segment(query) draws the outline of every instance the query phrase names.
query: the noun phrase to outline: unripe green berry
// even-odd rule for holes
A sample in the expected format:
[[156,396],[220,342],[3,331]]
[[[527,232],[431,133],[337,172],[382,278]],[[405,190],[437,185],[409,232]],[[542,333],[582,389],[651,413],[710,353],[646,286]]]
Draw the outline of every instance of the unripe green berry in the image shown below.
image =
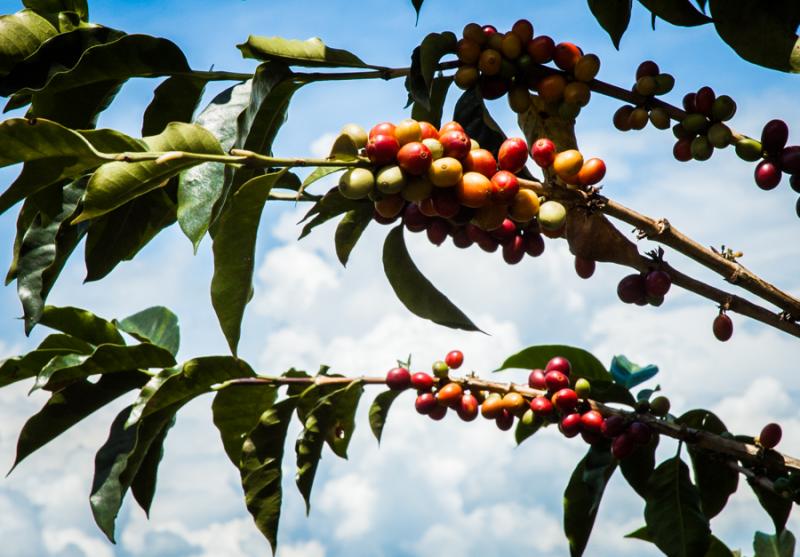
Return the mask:
[[432,364],[432,370],[435,377],[444,378],[448,377],[449,370],[449,366],[443,361],[437,361]]
[[695,160],[702,161],[708,160],[712,156],[714,148],[706,136],[702,135],[694,139],[691,144],[691,152],[692,156]]
[[732,137],[732,131],[724,124],[719,122],[712,125],[707,132],[707,136],[710,143],[717,148],[724,148],[731,144]]
[[754,162],[762,158],[762,146],[759,141],[749,138],[742,138],[735,143],[735,151],[738,157],[745,161]]
[[659,396],[650,401],[650,405],[651,413],[657,416],[661,417],[666,416],[669,412],[671,406],[670,402],[668,398],[663,396]]
[[342,196],[348,199],[356,200],[365,198],[372,192],[375,182],[375,178],[370,170],[363,168],[352,168],[345,172],[341,177],[338,186],[338,188]]
[[586,378],[580,378],[575,382],[574,389],[576,393],[579,398],[588,398],[591,393],[591,384]]

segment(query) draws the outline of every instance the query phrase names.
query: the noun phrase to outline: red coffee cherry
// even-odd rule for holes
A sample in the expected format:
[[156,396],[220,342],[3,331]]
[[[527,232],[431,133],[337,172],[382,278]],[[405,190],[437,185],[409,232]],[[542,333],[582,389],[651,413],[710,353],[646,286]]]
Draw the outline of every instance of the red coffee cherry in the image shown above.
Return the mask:
[[581,415],[578,413],[571,413],[563,417],[559,424],[559,429],[563,435],[569,438],[575,437],[580,433],[581,427]]
[[608,438],[616,437],[624,432],[627,425],[624,417],[617,415],[613,415],[604,419],[604,420],[601,426],[601,433]]
[[545,372],[540,369],[535,369],[530,372],[528,380],[529,387],[536,389],[543,390],[547,389],[545,378]]
[[438,406],[436,399],[433,394],[429,392],[425,392],[417,396],[415,403],[415,408],[417,412],[423,415],[426,415],[430,414],[432,410]]
[[551,401],[547,398],[543,396],[539,396],[532,399],[530,403],[530,407],[535,415],[543,417],[551,415],[554,411],[554,407]]
[[628,434],[622,434],[617,436],[612,443],[611,449],[613,457],[619,460],[621,460],[629,456],[635,449],[636,445]]
[[571,412],[577,405],[578,401],[577,393],[572,388],[563,388],[555,393],[552,398],[553,404],[563,413]]
[[446,355],[444,362],[452,369],[458,369],[463,363],[464,357],[462,352],[458,350],[453,350]]
[[776,423],[770,423],[763,427],[757,439],[761,446],[767,449],[772,449],[780,442],[782,435],[782,429],[780,425]]
[[416,372],[411,377],[411,386],[419,391],[430,391],[434,384],[434,380],[432,376],[426,373],[422,372]]
[[720,341],[725,342],[731,338],[733,331],[733,324],[731,319],[726,313],[720,313],[714,320],[712,328],[715,337]]
[[562,389],[569,387],[569,378],[563,373],[556,370],[546,372],[545,377],[545,382],[549,391],[556,392]]
[[476,397],[470,393],[466,393],[461,397],[460,404],[457,408],[457,413],[462,420],[469,422],[474,420],[477,416],[479,412],[479,405]]
[[545,372],[554,371],[558,371],[562,373],[567,376],[569,376],[571,372],[571,364],[568,359],[560,356],[556,356],[549,360],[545,368]]
[[604,420],[603,416],[598,411],[590,410],[581,415],[581,430],[590,433],[601,434]]
[[407,389],[411,386],[411,375],[408,369],[402,367],[398,367],[390,370],[387,374],[386,379],[386,384],[391,390],[400,391]]

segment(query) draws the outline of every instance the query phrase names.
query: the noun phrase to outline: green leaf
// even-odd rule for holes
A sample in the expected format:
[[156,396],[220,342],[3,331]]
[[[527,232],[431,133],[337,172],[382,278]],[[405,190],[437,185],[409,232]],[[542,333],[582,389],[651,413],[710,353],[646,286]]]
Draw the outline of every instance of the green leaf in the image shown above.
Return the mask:
[[128,422],[129,426],[138,421],[167,407],[181,406],[196,397],[210,391],[212,386],[229,380],[255,376],[254,372],[246,362],[229,356],[211,356],[196,358],[183,363],[178,370],[153,379],[134,404]]
[[263,61],[280,61],[290,66],[325,67],[347,67],[385,69],[380,66],[374,66],[367,64],[355,55],[345,50],[333,48],[326,45],[318,38],[312,38],[305,40],[286,39],[279,37],[267,37],[250,35],[246,43],[237,45],[245,58],[251,58]]
[[71,226],[68,221],[75,215],[86,185],[86,179],[81,179],[54,193],[61,198],[59,203],[61,210],[53,219],[49,219],[40,212],[25,233],[20,246],[16,277],[18,294],[23,307],[26,334],[29,334],[42,315],[46,298],[70,255],[85,234],[85,226]]
[[110,541],[114,542],[115,521],[124,497],[134,480],[151,447],[162,443],[167,431],[174,422],[175,409],[165,409],[133,427],[126,428],[125,424],[131,407],[126,407],[115,419],[110,429],[108,439],[98,452],[95,459],[95,472],[91,491],[90,502],[95,521]]
[[316,227],[338,216],[346,213],[357,208],[359,204],[372,206],[372,203],[365,201],[355,201],[347,199],[342,196],[337,188],[333,188],[325,194],[322,199],[316,202],[300,222],[304,222],[310,218],[312,219],[305,224],[298,239],[301,239],[306,236]]
[[674,25],[688,27],[702,25],[711,23],[711,19],[696,9],[689,0],[640,0],[638,1],[656,16]]
[[[116,161],[108,163],[96,170],[89,181],[84,199],[84,210],[72,223],[76,223],[98,217],[150,191],[165,185],[165,181],[185,169],[198,164],[195,160],[178,158],[160,163],[155,161],[131,162]],[[158,152],[180,151],[216,155],[224,154],[216,138],[202,127],[192,124],[173,122],[161,134],[142,139],[151,151]]]
[[431,87],[429,108],[424,107],[421,103],[414,103],[412,107],[412,118],[421,121],[426,121],[432,124],[438,129],[441,125],[444,104],[450,86],[453,82],[453,76],[434,77]]
[[482,148],[496,153],[506,136],[495,120],[491,117],[477,88],[473,87],[462,94],[455,104],[453,120],[461,123],[469,137],[478,141]]
[[87,0],[23,0],[23,5],[30,9],[42,14],[57,14],[61,12],[73,12],[79,15],[83,21],[89,21],[89,10]]
[[557,356],[564,357],[570,361],[572,369],[571,376],[578,378],[585,378],[591,382],[596,380],[611,381],[611,376],[602,363],[593,355],[587,351],[580,348],[564,345],[541,345],[528,347],[506,359],[494,372],[510,369],[544,369],[549,360]]
[[[697,449],[693,444],[687,444],[694,472],[694,478],[701,497],[701,504],[704,514],[710,519],[718,515],[727,503],[728,499],[738,489],[739,473],[728,465],[729,460],[724,458],[720,455],[707,452]],[[677,423],[719,435],[728,430],[718,417],[709,411],[701,409],[696,409],[685,413],[676,419]]]
[[747,61],[769,68],[792,73],[800,72],[800,41],[797,34],[797,26],[800,19],[800,8],[796,2],[786,1],[765,3],[758,0],[741,0],[734,3],[724,0],[709,0],[710,8],[716,30],[722,39],[740,56]]
[[758,483],[748,479],[748,483],[758,499],[761,506],[765,510],[772,520],[775,527],[776,532],[783,532],[792,509],[793,503],[792,499],[785,498],[762,486]]
[[408,101],[406,107],[413,103],[421,105],[426,110],[430,110],[430,102],[428,88],[422,75],[421,60],[421,47],[417,47],[412,50],[411,60],[408,73],[404,81],[404,85],[408,93]]
[[56,334],[51,334],[43,340],[37,349],[21,356],[16,356],[0,361],[0,388],[18,381],[35,377],[39,372],[50,360],[56,356],[73,353],[86,354],[93,352],[92,346],[68,335]]
[[647,488],[648,482],[655,468],[655,464],[656,458],[655,453],[659,443],[659,435],[652,435],[650,442],[646,445],[640,446],[635,449],[633,453],[619,462],[620,469],[623,475],[633,489],[643,498],[647,498]]
[[578,464],[572,474],[568,485],[564,493],[564,530],[569,544],[571,557],[577,557],[582,555],[587,545],[605,488],[616,467],[616,462],[611,455],[608,446],[592,445],[587,454]]
[[377,395],[369,409],[369,421],[370,427],[379,444],[380,444],[382,433],[385,426],[389,411],[394,400],[400,395],[401,391],[388,390]]
[[734,557],[734,553],[720,540],[715,536],[712,535],[710,544],[708,549],[704,557]]
[[307,176],[302,183],[301,190],[305,190],[309,186],[315,182],[329,175],[345,170],[348,168],[343,166],[341,167],[318,167]]
[[133,497],[144,511],[147,517],[149,518],[150,509],[154,498],[156,488],[158,467],[163,456],[164,450],[163,445],[169,430],[175,421],[169,423],[161,430],[148,447],[130,486]]
[[792,557],[795,553],[795,545],[796,543],[794,535],[788,530],[784,530],[779,534],[771,535],[761,532],[756,532],[754,538],[753,545],[755,553],[755,557]]
[[173,76],[168,78],[158,86],[155,90],[153,99],[146,109],[143,117],[142,132],[143,136],[155,135],[163,131],[170,122],[191,122],[194,113],[201,99],[207,83],[207,79],[190,76]]
[[351,252],[360,238],[363,232],[372,220],[374,210],[367,204],[362,204],[355,209],[348,211],[338,225],[335,234],[335,246],[337,256],[342,265],[346,267]]
[[455,36],[450,32],[445,33],[429,33],[423,40],[420,46],[420,64],[421,74],[424,80],[426,87],[426,92],[430,92],[432,87],[435,73],[442,57],[456,51],[456,45]]
[[473,331],[480,331],[468,317],[442,293],[434,287],[428,279],[424,277],[412,260],[406,246],[403,236],[403,225],[391,229],[385,240],[383,251],[383,264],[385,273],[389,282],[398,298],[411,312],[420,317],[451,328]]
[[31,10],[26,9],[14,14],[0,16],[0,73],[8,73],[16,63],[24,59],[35,51],[44,41],[59,33],[47,20]]
[[65,307],[45,306],[40,322],[43,325],[83,340],[93,345],[110,344],[125,345],[123,338],[114,324],[93,314],[87,310],[71,307]]
[[277,395],[277,389],[273,386],[268,384],[254,385],[233,385],[225,387],[217,393],[212,404],[213,420],[220,434],[224,449],[230,460],[239,468],[243,444],[247,435],[256,427],[262,414],[272,407]]
[[594,16],[606,32],[609,34],[616,49],[619,50],[620,41],[627,28],[630,21],[632,4],[632,0],[588,0],[589,8]]
[[411,2],[415,10],[416,14],[416,23],[418,23],[421,8],[424,1],[425,0],[411,0]]
[[274,554],[277,547],[277,536],[282,498],[282,463],[287,429],[296,406],[297,396],[291,396],[274,405],[261,416],[258,425],[254,428],[245,442],[242,452],[241,476],[247,509],[253,517],[256,525],[269,541]]
[[515,429],[515,439],[517,446],[540,430],[544,423],[545,422],[535,417],[531,424],[526,424],[521,420],[517,420],[517,425]]
[[[191,240],[196,251],[201,240],[208,230],[211,221],[213,208],[223,192],[224,164],[209,162],[188,169],[180,175],[178,191],[178,222],[185,235]],[[248,107],[252,80],[227,88],[217,95],[201,112],[194,122],[210,131],[219,141],[223,151],[227,152],[233,147],[237,131],[237,117]]]
[[669,557],[690,557],[698,555],[704,555],[710,544],[710,531],[708,518],[702,512],[699,492],[690,479],[688,466],[677,456],[663,462],[655,469],[648,484],[645,511],[645,518],[648,530],[658,548]]
[[211,298],[218,319],[231,351],[235,356],[239,340],[244,310],[252,295],[252,278],[254,269],[256,237],[263,208],[271,189],[287,170],[287,169],[254,178],[245,184],[233,195],[228,208],[221,216],[213,238],[214,272],[211,283]]
[[360,398],[363,393],[363,381],[354,381],[346,387],[336,390],[324,397],[320,402],[329,404],[331,408],[330,422],[326,424],[325,439],[332,451],[341,458],[347,459],[347,450],[355,428],[355,415]]
[[177,355],[180,343],[180,334],[178,318],[171,310],[162,306],[154,306],[127,317],[120,321],[113,321],[118,329],[129,334],[141,342],[145,342],[157,345],[169,351],[173,356]]
[[108,275],[121,262],[130,260],[162,230],[175,222],[177,206],[175,199],[177,189],[174,176],[165,186],[151,191],[97,218],[90,221],[85,248],[86,281],[97,281]]
[[33,389],[43,389],[51,391],[57,391],[76,381],[87,378],[93,375],[115,373],[138,369],[161,368],[175,365],[175,360],[169,352],[160,347],[146,343],[132,346],[123,346],[108,344],[99,345],[91,354],[67,354],[55,357],[42,369],[38,375]]
[[310,511],[310,496],[326,435],[326,428],[331,412],[331,404],[321,404],[314,408],[313,412],[305,419],[303,430],[295,445],[297,461],[296,484],[305,502],[307,515]]
[[43,408],[25,422],[17,442],[16,457],[12,470],[28,456],[88,416],[125,393],[143,386],[149,377],[140,371],[130,371],[102,376],[95,384],[83,379],[52,395]]

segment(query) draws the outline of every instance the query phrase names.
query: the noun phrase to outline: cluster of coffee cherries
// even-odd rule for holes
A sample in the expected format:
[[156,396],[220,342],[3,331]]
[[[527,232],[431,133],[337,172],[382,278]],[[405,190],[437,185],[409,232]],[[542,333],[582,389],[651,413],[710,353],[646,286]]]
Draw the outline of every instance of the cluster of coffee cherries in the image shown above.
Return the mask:
[[673,154],[676,159],[683,162],[691,160],[706,161],[713,155],[714,149],[723,149],[734,143],[737,153],[748,152],[751,146],[748,140],[737,140],[728,126],[724,123],[732,118],[736,111],[736,105],[732,98],[726,95],[717,96],[711,87],[705,86],[683,97],[683,107],[687,114],[680,123],[673,126],[673,133],[677,140],[673,148]]
[[653,106],[653,100],[656,96],[669,93],[673,89],[675,81],[673,75],[666,73],[661,73],[659,66],[651,59],[640,64],[636,72],[636,81],[632,88],[632,92],[644,97],[644,101],[636,105],[624,105],[617,110],[613,117],[613,123],[616,128],[621,131],[639,130],[644,128],[649,121],[653,126],[659,129],[668,129],[671,124],[670,116],[662,106]]
[[534,143],[531,149],[531,156],[536,164],[546,170],[551,170],[565,185],[584,186],[592,186],[597,184],[604,178],[606,171],[606,166],[603,160],[598,158],[592,158],[585,160],[581,152],[575,148],[557,152],[553,141],[547,138],[539,138]]
[[666,272],[662,270],[657,269],[643,273],[631,274],[622,278],[617,287],[617,292],[619,299],[625,303],[643,306],[649,304],[655,306],[659,306],[664,302],[664,297],[670,289],[672,282],[670,275]]
[[[556,43],[551,37],[544,35],[534,37],[533,25],[527,19],[519,19],[507,33],[499,32],[493,25],[466,24],[457,46],[459,66],[454,78],[456,85],[463,89],[469,89],[477,85],[484,99],[498,99],[507,93],[510,108],[518,114],[527,111],[531,105],[531,91],[535,91],[545,101],[558,105],[559,114],[566,118],[574,118],[589,101],[591,93],[588,83],[594,79],[600,69],[600,59],[594,54],[584,55],[582,50],[571,42]],[[563,72],[554,72],[540,65],[552,62]]]

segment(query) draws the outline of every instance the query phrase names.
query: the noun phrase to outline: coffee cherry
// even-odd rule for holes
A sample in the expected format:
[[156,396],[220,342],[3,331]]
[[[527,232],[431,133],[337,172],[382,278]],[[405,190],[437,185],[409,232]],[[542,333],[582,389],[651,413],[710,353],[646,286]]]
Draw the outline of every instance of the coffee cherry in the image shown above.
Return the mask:
[[521,114],[526,112],[530,109],[531,103],[531,95],[528,89],[528,87],[523,84],[517,84],[510,88],[508,95],[508,100],[509,106],[514,113]]
[[525,254],[525,241],[521,236],[516,235],[507,243],[503,244],[502,253],[504,261],[511,265],[519,263],[523,258]]
[[422,138],[422,133],[420,123],[413,119],[405,119],[396,125],[394,134],[400,145],[402,146],[409,143],[416,142],[420,142]]
[[624,432],[627,426],[625,418],[618,415],[613,415],[605,418],[601,426],[601,433],[608,438],[616,437]]
[[494,157],[490,151],[483,149],[476,149],[470,151],[465,157],[463,163],[463,170],[469,172],[477,172],[484,175],[488,178],[492,178],[497,171],[497,163]]
[[438,139],[439,131],[431,123],[424,121],[418,121],[421,129],[421,137],[423,142],[427,139]]
[[577,406],[578,400],[577,394],[573,389],[567,388],[563,388],[556,392],[553,396],[551,400],[558,410],[564,413],[570,412]]
[[788,139],[788,127],[784,121],[776,119],[768,122],[762,130],[761,141],[763,148],[767,153],[777,155],[783,148],[786,144]]
[[453,243],[457,248],[464,249],[468,248],[472,246],[474,242],[470,239],[463,227],[458,227],[452,231],[452,237]]
[[458,369],[463,364],[464,356],[462,352],[458,350],[453,350],[448,353],[445,358],[445,363],[452,369]]
[[531,155],[535,163],[542,168],[546,168],[552,165],[556,155],[556,147],[553,141],[546,138],[539,138],[533,145],[531,149]]
[[574,44],[569,42],[563,42],[556,45],[553,58],[558,68],[565,71],[571,72],[582,55],[581,49]]
[[361,126],[351,123],[346,125],[341,129],[340,134],[349,136],[356,148],[360,149],[366,147],[368,140],[367,132]]
[[458,131],[462,133],[466,133],[463,127],[459,122],[455,121],[449,121],[441,126],[439,130],[439,137],[449,131]]
[[520,138],[508,138],[500,146],[497,157],[499,168],[513,173],[521,171],[527,161],[528,155],[528,148],[526,142]]
[[636,71],[636,80],[646,76],[654,77],[659,75],[660,71],[659,67],[655,61],[648,60],[641,63],[638,67]]
[[464,206],[472,208],[479,208],[488,205],[491,199],[492,189],[492,182],[485,176],[477,172],[465,172],[456,186],[455,191],[459,202]]
[[522,54],[523,48],[523,43],[521,38],[517,34],[510,32],[504,35],[502,40],[501,49],[502,55],[509,60],[515,60]]
[[567,376],[569,376],[571,372],[571,364],[568,359],[561,356],[555,356],[549,360],[545,367],[545,372],[554,371],[558,371],[562,373]]
[[750,138],[741,138],[735,144],[735,151],[738,157],[745,161],[752,162],[759,161],[762,157],[762,144],[759,142]]
[[540,79],[537,89],[538,95],[546,102],[553,103],[559,103],[563,97],[567,83],[564,77],[559,74],[553,74]]
[[585,431],[581,431],[581,436],[585,443],[590,445],[594,445],[599,444],[605,441],[602,435],[598,433]]
[[682,105],[685,111],[689,113],[693,113],[696,112],[695,100],[696,98],[696,93],[687,93],[682,100]]
[[641,422],[632,422],[628,428],[626,435],[628,435],[635,444],[640,445],[648,444],[652,436],[650,428],[645,424]]
[[471,149],[471,144],[467,135],[463,132],[456,130],[449,130],[444,132],[440,132],[439,140],[443,145],[445,157],[452,157],[458,159],[463,159]]
[[708,129],[707,134],[708,139],[712,146],[719,148],[724,148],[730,145],[733,137],[730,128],[724,124],[719,122],[714,124]]
[[575,79],[584,82],[589,82],[593,80],[599,72],[600,66],[600,60],[598,56],[594,54],[587,54],[579,58],[575,65],[573,72]]
[[530,407],[536,416],[542,417],[546,417],[550,415],[554,412],[554,407],[551,401],[547,398],[543,396],[539,396],[532,399],[530,403]]
[[696,111],[706,116],[710,116],[711,114],[713,104],[716,97],[715,93],[712,88],[705,86],[699,89],[695,97],[695,107]]
[[527,43],[526,49],[533,62],[539,64],[544,64],[552,61],[555,53],[555,44],[552,38],[546,35],[541,35],[534,38]]
[[442,405],[450,407],[455,407],[460,404],[461,398],[463,394],[463,388],[457,383],[449,383],[438,390],[436,394],[437,401]]
[[678,139],[673,148],[673,155],[675,159],[681,162],[686,162],[692,159],[692,154],[691,150],[692,140],[688,138]]
[[[494,174],[491,177],[491,199],[494,203],[501,204],[508,204],[513,202],[518,192],[520,191],[518,179],[513,173],[503,170],[492,173]],[[536,199],[536,208],[538,213],[538,196]],[[530,220],[536,214],[534,213],[526,220]]]
[[800,175],[800,146],[790,146],[784,148],[781,154],[780,161],[780,167],[783,172],[793,175]]
[[798,193],[800,193],[800,175],[796,174],[791,177],[790,182],[790,186],[792,190]]
[[524,237],[526,244],[526,253],[532,257],[538,257],[544,252],[545,246],[544,241],[541,235],[537,233],[526,233]]
[[707,119],[703,115],[695,113],[690,113],[681,121],[681,125],[688,133],[692,134],[703,133],[708,128],[709,124]]
[[490,232],[491,236],[495,238],[500,242],[504,244],[512,240],[517,235],[517,228],[515,223],[510,219],[506,218],[501,225],[501,226]]
[[386,220],[392,221],[397,217],[398,217],[405,207],[405,200],[398,194],[391,194],[383,197],[374,203],[375,211],[379,216]]
[[479,405],[476,397],[470,393],[466,393],[461,397],[459,406],[457,408],[457,413],[461,419],[468,422],[472,421],[477,417],[479,410]]
[[581,429],[586,432],[600,435],[602,430],[602,426],[604,419],[602,415],[597,411],[593,410],[590,410],[581,415]]
[[473,219],[472,223],[487,231],[491,231],[501,226],[506,217],[507,211],[507,207],[500,205],[488,205],[477,210]]
[[628,105],[624,105],[616,110],[613,116],[613,126],[620,131],[630,131],[631,128],[630,123],[630,117],[635,107]]
[[579,151],[574,149],[559,152],[556,156],[553,162],[553,169],[560,178],[568,182],[579,173],[584,163],[583,157]]
[[618,298],[625,303],[635,303],[646,298],[646,290],[645,281],[641,274],[632,274],[623,278],[619,283],[617,289]]
[[463,90],[471,89],[479,80],[479,73],[476,67],[472,66],[460,66],[457,70],[454,76],[454,82],[456,86]]
[[495,419],[503,412],[504,408],[501,396],[497,393],[493,393],[481,404],[481,415],[487,419]]
[[415,401],[415,408],[418,413],[424,415],[430,414],[432,410],[438,406],[436,399],[432,393],[428,392],[425,392],[418,395]]
[[542,229],[546,231],[556,231],[561,229],[565,224],[567,215],[566,208],[560,203],[556,201],[547,201],[542,203],[539,209],[538,218],[539,223]]
[[[517,190],[510,202],[511,203],[508,209],[508,213],[512,220],[523,224],[531,221],[539,214],[540,208],[539,196],[533,190],[525,189],[521,189],[517,186]],[[494,197],[495,203],[502,204],[505,199],[508,199],[508,190],[503,190],[502,194]],[[509,180],[510,188],[517,184]]]
[[387,386],[392,390],[399,391],[405,390],[411,386],[411,376],[408,369],[400,367],[392,369],[388,372],[387,371],[386,382]]
[[393,217],[385,217],[378,212],[377,206],[378,202],[376,202],[376,208],[373,212],[373,220],[382,225],[388,225],[392,224],[396,221],[399,216],[399,213]]
[[434,384],[434,380],[432,376],[426,373],[422,372],[418,372],[411,375],[411,386],[417,390],[420,391],[426,392],[431,390]]
[[447,156],[434,160],[428,170],[428,177],[433,185],[439,187],[452,187],[460,182],[463,172],[463,168],[460,162],[455,158]]
[[604,161],[598,158],[591,158],[584,162],[578,174],[578,180],[579,184],[586,186],[594,185],[600,182],[604,178],[606,171],[606,167]]
[[564,102],[580,107],[584,107],[589,103],[591,96],[591,92],[589,86],[585,83],[581,81],[574,81],[567,84],[564,90]]
[[528,405],[527,401],[525,399],[520,393],[514,392],[509,392],[504,395],[502,399],[504,408],[513,414],[521,414]]
[[636,107],[630,112],[628,120],[628,125],[629,129],[640,130],[644,128],[649,120],[649,116],[648,112],[645,108],[641,107]]
[[662,417],[666,416],[669,412],[671,406],[670,402],[668,398],[663,396],[659,396],[650,401],[650,410],[653,415],[657,416]]
[[671,128],[671,121],[670,117],[664,108],[656,107],[651,110],[649,114],[649,119],[652,125],[658,129],[665,130]]
[[415,203],[419,203],[425,199],[430,197],[432,193],[433,185],[430,181],[427,176],[413,176],[408,179],[406,185],[400,193],[401,196],[404,200]]
[[666,73],[655,76],[656,88],[655,95],[663,95],[669,93],[674,87],[675,83],[675,79],[673,75]]
[[431,137],[427,137],[422,140],[423,145],[427,147],[431,153],[432,160],[436,160],[442,158],[444,155],[444,147],[438,139],[438,134],[434,127],[433,131],[436,132],[436,136],[432,138]]
[[559,423],[559,429],[564,436],[570,438],[577,436],[580,432],[581,428],[581,415],[578,413],[571,413],[564,416]]
[[367,154],[372,163],[378,165],[383,165],[393,163],[400,148],[397,140],[394,136],[380,134],[370,137],[366,148]]
[[692,158],[698,161],[703,161],[707,160],[712,156],[714,148],[711,144],[706,136],[700,135],[692,140],[690,148]]
[[414,203],[410,203],[405,209],[403,213],[403,221],[407,229],[412,232],[419,232],[426,230],[429,218],[421,212],[418,205]]
[[547,389],[545,378],[545,372],[540,369],[535,369],[530,372],[528,379],[529,388],[530,387],[534,389],[545,390]]
[[373,190],[375,178],[370,170],[362,168],[353,168],[345,172],[341,177],[338,184],[338,190],[343,197],[353,200],[363,199],[367,197]]
[[479,84],[481,96],[485,99],[490,100],[498,99],[507,93],[509,81],[501,75],[482,75],[479,79]]
[[585,399],[589,397],[591,393],[591,384],[587,379],[583,378],[578,378],[574,385],[574,389],[576,393],[579,398]]
[[567,375],[557,370],[545,371],[545,382],[548,390],[552,392],[556,392],[562,389],[569,387],[569,380]]
[[763,427],[759,435],[755,441],[766,449],[772,449],[780,442],[782,435],[782,429],[780,425],[776,423],[770,423]]
[[669,274],[660,270],[653,271],[650,271],[645,277],[645,291],[647,296],[654,297],[664,296],[669,290],[671,286],[671,278]]
[[734,115],[736,111],[736,104],[730,96],[726,95],[721,95],[714,100],[711,111],[711,117],[713,121],[721,122],[730,120]]
[[476,23],[473,22],[466,24],[462,31],[462,37],[472,40],[481,45],[485,43],[487,39],[487,37],[482,27]]
[[587,279],[591,277],[595,272],[596,264],[594,260],[584,258],[577,256],[575,256],[574,264],[575,270],[578,276],[583,279]]
[[389,122],[384,122],[374,126],[370,131],[368,135],[368,139],[371,139],[376,136],[380,135],[384,135],[394,137],[394,134],[396,126]]
[[712,329],[715,337],[720,341],[725,342],[731,338],[733,331],[733,323],[729,316],[725,313],[721,313],[714,319]]
[[635,451],[636,445],[629,434],[622,434],[616,437],[615,437],[612,443],[611,448],[612,455],[615,459],[620,460],[624,459]]
[[437,405],[432,408],[429,413],[428,416],[435,421],[439,421],[443,419],[447,413],[447,407],[443,406],[437,404]]
[[392,194],[399,193],[406,186],[406,179],[401,169],[398,165],[391,165],[383,167],[379,170],[375,178],[376,187],[379,192],[386,194]]
[[532,39],[534,30],[533,31],[533,26],[529,20],[525,19],[519,19],[514,23],[512,27],[511,32],[517,35],[520,39],[525,46]]
[[425,174],[430,166],[432,161],[432,154],[429,148],[421,142],[406,142],[400,149],[397,154],[397,163],[402,170],[413,176],[419,176]]
[[758,187],[764,190],[770,190],[775,188],[780,182],[782,177],[782,173],[779,167],[771,160],[764,160],[757,164],[754,174],[755,180]]
[[503,408],[500,413],[495,419],[496,424],[499,429],[503,431],[508,431],[513,426],[514,420],[514,415],[507,410]]
[[635,84],[634,88],[635,92],[642,96],[647,97],[651,96],[655,93],[657,88],[656,81],[654,76],[643,76],[638,78]]

